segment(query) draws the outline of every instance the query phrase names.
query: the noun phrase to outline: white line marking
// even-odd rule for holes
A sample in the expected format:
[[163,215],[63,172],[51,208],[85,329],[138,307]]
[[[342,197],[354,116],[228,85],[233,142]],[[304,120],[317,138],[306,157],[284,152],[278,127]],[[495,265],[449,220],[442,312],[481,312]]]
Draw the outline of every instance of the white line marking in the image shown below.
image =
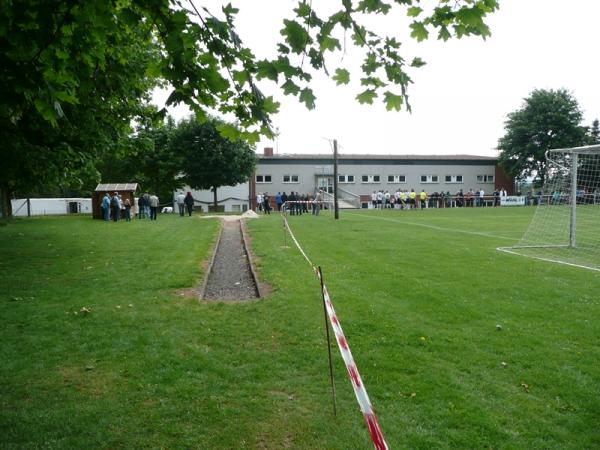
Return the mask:
[[519,238],[510,237],[481,232],[469,231],[458,229],[448,228],[427,224],[417,223],[404,221],[385,217],[370,216],[362,214],[353,213],[346,215],[346,217],[357,216],[389,221],[397,223],[415,226],[433,229],[441,231],[446,231],[467,234],[507,240],[518,241],[521,239]]
[[[559,260],[552,259],[534,256],[524,254],[513,251],[506,247],[497,247],[496,250],[507,253],[523,257],[549,262],[566,265],[574,267],[586,269],[600,272],[600,269],[587,266],[583,265],[580,265]],[[526,247],[520,247],[523,248],[528,248]]]

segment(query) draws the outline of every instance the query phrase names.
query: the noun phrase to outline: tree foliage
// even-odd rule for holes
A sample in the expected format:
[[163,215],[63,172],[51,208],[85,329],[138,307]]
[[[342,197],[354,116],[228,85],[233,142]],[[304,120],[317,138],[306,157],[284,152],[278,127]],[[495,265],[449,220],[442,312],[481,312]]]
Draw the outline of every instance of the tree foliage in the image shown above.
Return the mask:
[[102,175],[102,181],[106,183],[115,183],[133,181],[137,182],[141,190],[156,193],[160,199],[171,199],[173,191],[179,188],[184,184],[180,175],[184,164],[183,153],[172,147],[171,142],[177,129],[175,121],[169,116],[164,120],[149,120],[137,127],[133,135],[123,140],[118,150],[105,156],[97,166]]
[[[200,121],[208,119],[209,111],[236,116],[238,127],[223,125],[221,132],[229,138],[256,142],[261,135],[271,135],[271,116],[278,111],[278,104],[258,88],[260,79],[274,80],[284,93],[295,97],[309,108],[315,107],[316,97],[310,85],[314,73],[329,73],[333,54],[348,51],[353,45],[365,54],[359,71],[362,89],[357,95],[358,102],[369,103],[380,97],[389,109],[408,108],[409,70],[425,64],[420,58],[405,59],[400,53],[400,42],[397,37],[378,33],[369,25],[373,18],[396,12],[408,16],[412,38],[421,41],[434,33],[441,40],[469,35],[489,36],[489,30],[483,19],[498,8],[497,0],[442,0],[428,11],[419,0],[339,0],[333,12],[321,13],[308,1],[298,0],[291,18],[284,20],[275,58],[259,60],[241,40],[235,29],[237,9],[227,4],[216,16],[193,0],[112,0],[79,2],[48,0],[13,0],[0,3],[0,137],[4,144],[1,151],[0,187],[5,199],[13,191],[34,184],[80,183],[83,178],[97,175],[95,164],[99,158],[119,147],[119,140],[129,133],[131,120],[141,120],[149,111],[145,108],[152,88],[161,83],[173,87],[167,104],[187,103]],[[354,70],[336,66],[331,76],[338,84],[348,83]]]
[[545,152],[551,149],[566,148],[584,145],[587,143],[586,128],[581,125],[583,114],[575,98],[566,89],[552,90],[539,89],[534,91],[525,99],[522,107],[514,112],[509,113],[505,126],[505,135],[500,138],[498,145],[500,152],[500,162],[511,177],[520,179],[532,176],[542,184],[546,179],[546,171]]
[[589,144],[591,145],[595,145],[600,144],[600,121],[596,118],[592,123],[592,124],[588,131],[589,139]]
[[211,189],[214,193],[214,203],[216,208],[217,189],[222,186],[229,186],[248,181],[256,165],[256,156],[253,150],[246,142],[239,139],[234,141],[222,136],[219,129],[228,124],[212,118],[200,124],[194,117],[189,120],[180,122],[174,135],[171,144],[173,151],[182,153],[184,162],[182,172],[184,181],[194,189]]

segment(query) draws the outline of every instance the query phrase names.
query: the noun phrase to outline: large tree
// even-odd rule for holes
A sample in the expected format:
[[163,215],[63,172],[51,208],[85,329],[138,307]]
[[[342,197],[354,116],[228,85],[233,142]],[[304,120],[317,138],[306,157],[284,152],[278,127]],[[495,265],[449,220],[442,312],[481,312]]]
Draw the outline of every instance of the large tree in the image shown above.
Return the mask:
[[575,98],[566,89],[552,90],[539,89],[534,91],[525,99],[522,107],[513,112],[509,113],[505,126],[505,135],[500,138],[498,145],[500,152],[500,162],[511,177],[519,179],[533,177],[536,182],[544,183],[546,179],[546,167],[545,152],[550,149],[565,148],[584,145],[587,143],[586,128],[581,125],[583,114]]
[[[339,0],[321,7],[329,12],[319,12],[313,2],[298,0],[290,18],[282,23],[276,58],[259,60],[242,42],[235,28],[237,10],[230,5],[223,6],[217,16],[192,0],[112,0],[94,1],[16,0],[0,2],[0,135],[1,140],[0,197],[6,202],[11,192],[34,183],[78,182],[80,170],[93,174],[98,156],[114,150],[115,143],[128,132],[131,120],[142,114],[150,91],[158,82],[172,86],[168,104],[184,102],[190,106],[199,120],[205,120],[210,110],[235,115],[239,126],[222,123],[219,132],[233,139],[240,137],[250,142],[270,133],[270,116],[278,110],[277,103],[258,89],[257,81],[264,78],[276,81],[285,94],[295,96],[309,108],[314,108],[316,98],[309,84],[314,73],[325,72],[340,84],[348,83],[351,71],[360,73],[361,89],[356,98],[363,103],[371,103],[379,96],[389,109],[408,108],[407,89],[411,81],[409,70],[424,65],[423,59],[400,55],[400,41],[397,37],[380,33],[371,26],[374,17],[389,15],[396,22],[398,13],[407,15],[412,37],[420,41],[432,34],[443,40],[468,35],[490,35],[483,19],[498,8],[497,0],[442,0],[427,9],[419,0]],[[363,62],[359,68],[344,67],[332,62],[331,54],[350,51],[351,46],[362,52]]]
[[172,150],[183,155],[183,179],[192,188],[205,190],[209,189],[213,191],[213,204],[216,210],[217,204],[217,191],[219,187],[229,186],[248,181],[256,165],[256,156],[252,148],[242,139],[233,140],[223,137],[218,130],[225,124],[221,120],[210,118],[202,123],[193,118],[180,122],[171,142]]
[[148,120],[138,125],[134,133],[126,139],[122,140],[118,148],[104,157],[98,165],[98,169],[102,175],[102,182],[111,183],[125,182],[129,181],[138,183],[141,190],[156,193],[160,199],[170,199],[174,190],[180,188],[184,183],[180,175],[183,165],[183,154],[171,145],[171,141],[176,131],[177,127],[173,118],[169,116],[163,121],[162,119]]

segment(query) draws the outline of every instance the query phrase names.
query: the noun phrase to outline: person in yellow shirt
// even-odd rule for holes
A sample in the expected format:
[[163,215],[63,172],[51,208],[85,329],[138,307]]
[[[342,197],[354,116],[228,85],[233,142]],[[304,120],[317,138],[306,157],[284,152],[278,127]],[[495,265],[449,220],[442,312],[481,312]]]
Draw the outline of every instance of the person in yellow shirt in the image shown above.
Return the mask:
[[419,195],[421,209],[423,209],[426,207],[427,197],[427,193],[426,193],[423,188]]
[[416,194],[412,188],[409,194],[409,198],[410,208],[413,209],[416,207]]
[[406,208],[406,201],[405,194],[404,192],[400,190],[398,194],[398,198],[400,205],[400,209],[402,209]]

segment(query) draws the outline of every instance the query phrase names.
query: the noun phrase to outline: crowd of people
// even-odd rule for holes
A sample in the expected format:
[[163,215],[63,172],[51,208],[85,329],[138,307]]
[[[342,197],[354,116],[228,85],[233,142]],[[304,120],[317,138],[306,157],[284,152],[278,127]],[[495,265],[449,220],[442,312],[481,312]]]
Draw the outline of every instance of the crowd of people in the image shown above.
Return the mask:
[[320,210],[323,209],[324,194],[322,190],[318,190],[315,195],[311,194],[307,194],[291,191],[289,195],[285,192],[279,192],[272,198],[268,192],[258,193],[256,197],[256,212],[262,212],[269,215],[273,209],[273,200],[275,208],[278,212],[282,211],[283,206],[287,204],[287,209],[291,215],[300,215],[311,212],[314,215],[319,215]]
[[143,219],[147,218],[151,220],[156,220],[159,206],[159,198],[154,194],[151,195],[147,192],[143,193],[138,200],[137,208],[135,204],[135,198],[130,199],[129,196],[122,197],[117,191],[112,196],[106,192],[101,203],[103,221],[112,221],[116,222],[122,220],[131,221],[133,208],[137,210],[137,219]]
[[486,201],[491,201],[494,206],[499,206],[501,202],[501,197],[507,197],[506,189],[502,188],[494,190],[492,196],[487,198],[483,189],[476,190],[470,189],[465,192],[461,189],[453,195],[448,191],[444,192],[442,191],[429,194],[423,189],[418,193],[413,189],[403,191],[399,190],[393,193],[384,190],[374,191],[371,195],[371,203],[373,208],[378,209],[390,208],[397,209],[405,209],[457,207],[481,207],[486,206]]

